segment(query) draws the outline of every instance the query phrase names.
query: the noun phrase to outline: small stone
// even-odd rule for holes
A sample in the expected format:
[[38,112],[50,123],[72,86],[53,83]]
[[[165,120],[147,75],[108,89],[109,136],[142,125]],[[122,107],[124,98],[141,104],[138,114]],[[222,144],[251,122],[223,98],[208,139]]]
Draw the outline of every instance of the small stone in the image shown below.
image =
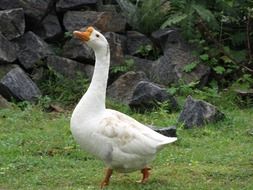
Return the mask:
[[177,137],[176,131],[176,127],[174,126],[162,128],[158,128],[154,126],[149,125],[148,127],[149,127],[155,131],[165,136],[170,137]]
[[243,89],[236,89],[234,90],[237,95],[240,99],[242,101],[238,102],[242,105],[246,105],[246,106],[250,104],[252,105],[253,101],[253,89],[241,90]]
[[221,112],[214,106],[207,102],[200,100],[196,100],[194,99],[190,96],[188,96],[185,103],[182,111],[180,114],[178,121],[183,123],[186,128],[191,128],[195,126],[198,127],[200,127],[208,123],[213,123],[221,120],[226,116]]

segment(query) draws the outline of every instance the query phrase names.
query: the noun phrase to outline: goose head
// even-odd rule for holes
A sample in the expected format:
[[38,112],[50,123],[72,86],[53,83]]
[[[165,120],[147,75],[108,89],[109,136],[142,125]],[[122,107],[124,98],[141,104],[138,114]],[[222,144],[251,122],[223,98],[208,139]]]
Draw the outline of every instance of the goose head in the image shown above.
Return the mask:
[[96,30],[92,27],[91,26],[85,29],[87,30],[84,31],[74,31],[73,34],[74,36],[83,42],[84,42],[95,51],[101,49],[107,49],[108,45],[108,43],[106,39],[100,32]]

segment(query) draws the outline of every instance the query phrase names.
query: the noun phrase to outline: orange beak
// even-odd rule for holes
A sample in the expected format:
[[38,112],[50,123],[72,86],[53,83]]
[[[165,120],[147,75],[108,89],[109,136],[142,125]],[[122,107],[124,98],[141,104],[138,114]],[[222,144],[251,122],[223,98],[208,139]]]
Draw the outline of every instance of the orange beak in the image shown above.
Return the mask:
[[86,42],[89,41],[91,33],[92,33],[94,29],[92,28],[94,27],[89,27],[83,32],[79,31],[75,31],[74,30],[73,35],[81,40],[86,41]]

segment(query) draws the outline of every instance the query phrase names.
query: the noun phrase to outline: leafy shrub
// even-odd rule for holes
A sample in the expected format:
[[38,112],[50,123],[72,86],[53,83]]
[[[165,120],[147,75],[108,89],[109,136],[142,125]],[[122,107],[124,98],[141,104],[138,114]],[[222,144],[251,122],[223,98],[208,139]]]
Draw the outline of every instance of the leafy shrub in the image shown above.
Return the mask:
[[168,11],[170,7],[168,1],[160,0],[137,0],[134,4],[132,1],[128,0],[116,0],[120,6],[120,7],[127,19],[129,24],[135,29],[143,33],[149,34],[150,33],[160,28],[161,24],[166,20],[167,11]]
[[[167,20],[161,25],[162,28],[174,26],[172,27],[180,27],[185,37],[192,43],[196,44],[199,48],[199,56],[201,61],[211,67],[213,73],[212,77],[215,78],[221,87],[226,87],[245,74],[249,74],[252,75],[253,71],[253,53],[252,49],[253,39],[252,25],[253,13],[253,2],[249,0],[219,0],[213,1],[191,0],[170,0],[171,9],[168,12]],[[184,70],[189,73],[193,68],[194,70],[195,63],[190,63]]]
[[45,97],[41,99],[41,104],[49,104],[49,102],[59,102],[63,104],[64,105],[71,105],[77,103],[87,89],[89,85],[88,79],[83,76],[83,75],[79,74],[73,79],[69,79],[49,69],[44,74],[44,78],[40,81],[39,82],[39,86],[44,96]]

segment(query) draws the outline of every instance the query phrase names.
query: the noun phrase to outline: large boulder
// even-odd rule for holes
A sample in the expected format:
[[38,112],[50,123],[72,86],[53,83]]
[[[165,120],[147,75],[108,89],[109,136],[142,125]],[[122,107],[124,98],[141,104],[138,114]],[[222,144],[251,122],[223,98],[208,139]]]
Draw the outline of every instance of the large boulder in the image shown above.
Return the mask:
[[43,20],[40,24],[39,26],[38,26],[33,30],[34,32],[35,33],[44,40],[50,41],[53,40],[57,40],[60,35],[62,32],[61,26],[57,16],[53,14],[48,14]]
[[214,106],[207,102],[200,100],[196,100],[194,99],[190,96],[188,96],[183,108],[182,112],[180,114],[178,121],[183,123],[186,128],[191,128],[195,126],[198,127],[200,127],[208,123],[211,123],[216,122],[223,119],[226,116],[221,112]]
[[[152,36],[155,42],[160,45],[163,51],[164,56],[160,57],[158,60],[154,61],[151,74],[154,78],[156,82],[161,83],[167,85],[173,83],[177,83],[181,80],[187,83],[193,82],[200,81],[200,86],[204,86],[207,81],[208,77],[210,73],[210,68],[201,62],[201,60],[191,52],[196,49],[184,41],[179,30],[177,29],[160,29],[160,30],[153,32]],[[188,65],[195,63],[195,67],[190,70],[185,69]]]
[[23,35],[25,30],[25,25],[24,12],[22,8],[16,8],[18,9],[13,9],[0,11],[0,32],[9,40],[19,37]]
[[95,58],[93,50],[84,43],[79,40],[75,38],[72,38],[66,42],[63,47],[62,57],[63,56],[72,59],[82,62],[85,62],[89,63],[89,62],[93,63]]
[[147,59],[140,58],[135,56],[131,56],[129,55],[125,56],[125,59],[132,59],[134,62],[133,67],[135,71],[142,71],[146,74],[150,81],[165,85],[178,84],[181,80],[187,83],[193,82],[200,81],[200,86],[203,86],[207,81],[211,69],[203,64],[199,64],[190,72],[185,72],[184,67],[192,60],[193,62],[196,58],[189,52],[185,52],[184,50],[176,49],[171,48],[167,51],[171,54],[162,56],[158,59],[156,61],[152,61]]
[[133,69],[136,71],[143,71],[147,76],[147,77],[151,79],[152,78],[151,74],[152,74],[151,68],[153,67],[153,61],[150,60],[137,57],[136,56],[126,55],[125,58],[125,60],[132,60],[134,64],[133,65]]
[[34,23],[41,21],[42,19],[47,13],[53,2],[52,0],[24,0],[1,0],[0,3],[0,9],[4,10],[4,9],[23,8],[26,16],[27,16],[29,23],[31,20],[33,24]]
[[178,108],[178,104],[175,98],[166,91],[166,89],[159,86],[153,83],[146,81],[140,81],[136,86],[133,92],[133,94],[131,99],[129,103],[130,108],[142,112],[158,107],[160,103],[167,103],[166,108],[170,110],[177,110]]
[[90,78],[90,67],[89,65],[85,65],[75,61],[65,58],[57,56],[48,56],[47,60],[47,64],[53,71],[71,79],[75,78],[79,75],[77,74],[81,74]]
[[0,33],[0,63],[10,63],[15,61],[17,57],[16,56],[16,52],[15,45],[11,42],[4,36]]
[[117,34],[113,32],[109,32],[105,33],[105,36],[108,41],[110,48],[110,53],[111,51],[110,58],[110,62],[111,66],[119,65],[123,65],[124,63],[124,53],[126,44],[126,40],[124,36],[122,35]]
[[138,72],[130,71],[122,75],[108,87],[107,92],[107,96],[111,99],[120,102],[124,104],[129,104],[133,95],[133,92],[136,86],[140,81],[144,81],[147,80],[146,75],[142,72]]
[[167,85],[173,83],[177,83],[181,80],[187,83],[199,81],[202,84],[206,82],[208,77],[210,73],[210,68],[206,66],[203,64],[199,64],[190,72],[185,72],[184,68],[189,64],[197,60],[189,51],[187,51],[180,49],[176,49],[172,48],[168,50],[167,51],[167,55],[165,55],[161,57],[153,63],[153,66],[151,71],[151,75],[156,82]]
[[143,34],[136,31],[127,31],[126,35],[127,37],[127,46],[128,54],[133,55],[140,54],[141,49],[148,45],[152,47],[152,42],[148,37]]
[[48,44],[43,40],[35,34],[33,32],[29,31],[30,32],[25,33],[17,42],[19,48],[18,54],[18,58],[21,64],[25,69],[29,69],[34,68],[37,62],[49,55],[53,53]]
[[33,81],[27,75],[20,67],[16,66],[14,67],[8,67],[8,69],[4,69],[2,70],[6,70],[6,74],[3,75],[3,73],[1,74],[0,83],[0,94],[2,94],[6,99],[10,100],[13,98],[20,100],[34,101],[41,96],[41,93],[39,89]]
[[73,1],[67,0],[60,0],[56,3],[56,7],[57,11],[61,11],[74,10],[81,10],[82,8],[86,8],[88,6],[95,6],[97,4],[97,0],[71,0]]
[[66,30],[69,31],[79,30],[81,28],[89,26],[93,26],[97,27],[100,31],[105,32],[122,32],[125,30],[126,22],[125,18],[119,14],[111,12],[106,12],[86,11],[69,11],[67,12],[66,12],[63,19],[63,23]]
[[160,29],[156,31],[154,31],[151,35],[151,36],[156,44],[162,48],[163,52],[167,52],[165,51],[169,48],[180,47],[186,45],[182,37],[179,29],[171,28],[166,28],[164,29]]

